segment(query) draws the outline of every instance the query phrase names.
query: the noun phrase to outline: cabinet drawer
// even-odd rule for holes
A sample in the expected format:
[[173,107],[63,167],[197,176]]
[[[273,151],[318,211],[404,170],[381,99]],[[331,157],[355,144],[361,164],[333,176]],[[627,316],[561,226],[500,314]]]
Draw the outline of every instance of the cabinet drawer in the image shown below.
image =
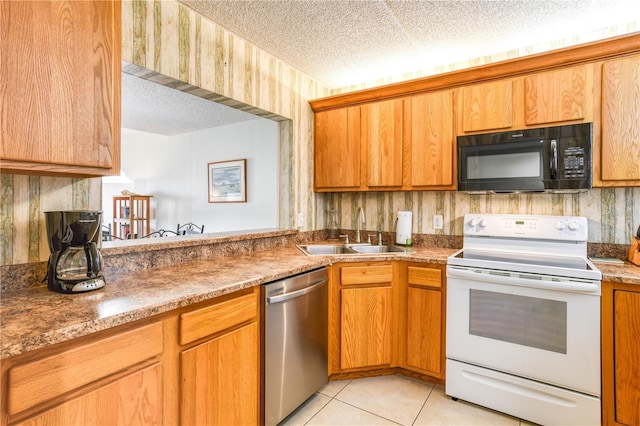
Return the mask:
[[155,323],[140,328],[122,333],[54,355],[10,368],[8,376],[9,385],[8,414],[15,414],[102,378],[157,355],[163,351],[162,323]]
[[186,313],[180,315],[180,344],[184,345],[210,335],[224,330],[233,326],[250,320],[256,318],[257,314],[257,293],[253,292],[250,294],[242,296],[201,309]]
[[442,283],[441,276],[441,269],[408,266],[408,284],[411,285],[441,288]]
[[[23,422],[19,422],[17,426],[64,425],[111,425],[125,424],[162,425],[162,367],[159,362],[147,367],[97,389],[65,402]],[[122,419],[123,413],[121,409],[123,405],[127,405],[126,419]]]
[[371,284],[382,283],[392,283],[393,271],[392,265],[380,265],[378,266],[363,266],[343,267],[341,270],[341,285],[347,285]]

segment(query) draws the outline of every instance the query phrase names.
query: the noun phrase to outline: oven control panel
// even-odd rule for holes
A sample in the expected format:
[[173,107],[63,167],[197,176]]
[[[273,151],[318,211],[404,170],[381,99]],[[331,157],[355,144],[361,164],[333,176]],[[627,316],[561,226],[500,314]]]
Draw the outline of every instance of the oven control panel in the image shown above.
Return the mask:
[[475,214],[466,214],[464,218],[464,236],[473,236],[519,238],[544,239],[574,241],[587,241],[588,235],[588,226],[586,217],[572,216],[532,215]]

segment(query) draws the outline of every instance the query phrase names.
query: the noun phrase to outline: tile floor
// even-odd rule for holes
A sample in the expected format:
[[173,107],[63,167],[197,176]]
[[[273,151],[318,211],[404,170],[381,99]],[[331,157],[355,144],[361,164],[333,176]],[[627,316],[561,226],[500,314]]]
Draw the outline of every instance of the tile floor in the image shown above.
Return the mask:
[[454,401],[445,395],[443,387],[422,382],[400,375],[393,375],[350,380],[332,381],[327,384],[282,422],[279,426],[310,425],[413,425],[417,426],[430,425],[494,425],[529,426],[531,423],[463,401]]

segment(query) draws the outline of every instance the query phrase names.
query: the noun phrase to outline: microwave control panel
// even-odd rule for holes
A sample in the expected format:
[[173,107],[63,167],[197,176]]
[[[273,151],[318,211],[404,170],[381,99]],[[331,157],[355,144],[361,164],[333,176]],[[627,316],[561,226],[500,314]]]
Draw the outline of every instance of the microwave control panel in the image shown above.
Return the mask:
[[563,177],[568,179],[585,178],[586,158],[585,150],[583,147],[575,146],[572,146],[565,148],[562,154],[564,170]]

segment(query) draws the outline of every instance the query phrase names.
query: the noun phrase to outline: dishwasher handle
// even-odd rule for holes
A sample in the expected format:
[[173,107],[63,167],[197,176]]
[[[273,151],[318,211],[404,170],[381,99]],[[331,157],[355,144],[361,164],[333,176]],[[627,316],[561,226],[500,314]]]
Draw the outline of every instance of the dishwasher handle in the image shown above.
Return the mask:
[[327,283],[328,281],[327,279],[323,279],[312,283],[309,286],[299,290],[293,292],[271,297],[266,297],[266,304],[273,304],[278,303],[299,297],[314,291],[318,288]]

